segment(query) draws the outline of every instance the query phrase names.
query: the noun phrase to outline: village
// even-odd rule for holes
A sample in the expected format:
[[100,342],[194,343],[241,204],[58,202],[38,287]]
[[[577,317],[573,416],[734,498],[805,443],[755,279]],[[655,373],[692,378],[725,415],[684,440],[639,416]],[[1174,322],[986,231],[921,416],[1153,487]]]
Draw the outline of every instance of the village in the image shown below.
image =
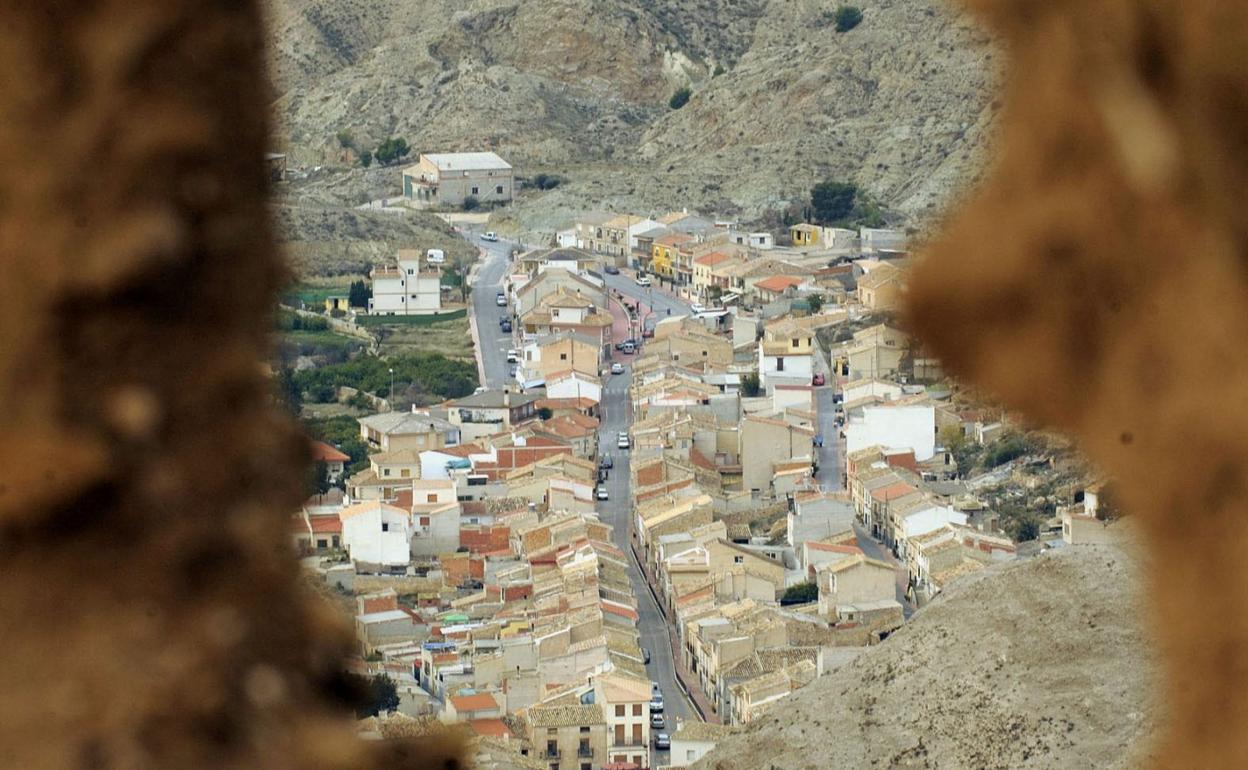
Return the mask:
[[[353,610],[357,649],[352,672],[393,682],[397,701],[359,726],[365,736],[410,735],[457,724],[472,732],[483,766],[570,770],[684,767],[693,764],[730,731],[760,718],[791,694],[882,641],[953,582],[998,563],[1106,538],[1102,482],[1056,439],[1033,435],[1009,414],[959,387],[898,325],[913,236],[903,230],[796,223],[778,232],[742,226],[731,218],[684,210],[668,212],[593,211],[567,223],[548,244],[522,246],[478,222],[457,225],[478,250],[466,308],[481,386],[469,395],[398,409],[382,398],[357,419],[359,440],[368,446],[367,467],[350,474],[348,454],[323,440],[312,447],[331,484],[292,515],[292,541],[308,571]],[[511,165],[493,153],[424,155],[402,174],[402,195],[384,205],[453,208],[465,202],[505,205],[517,187]],[[414,242],[371,272],[365,305],[329,297],[323,314],[343,318],[437,314],[446,308],[443,251]]]

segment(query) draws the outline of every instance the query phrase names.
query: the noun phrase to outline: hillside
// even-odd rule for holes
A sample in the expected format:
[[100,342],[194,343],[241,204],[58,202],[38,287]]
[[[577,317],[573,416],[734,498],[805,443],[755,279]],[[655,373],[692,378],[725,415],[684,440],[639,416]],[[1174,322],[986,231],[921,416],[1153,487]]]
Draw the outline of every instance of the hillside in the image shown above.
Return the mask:
[[306,206],[276,205],[272,209],[275,226],[292,269],[300,276],[318,276],[366,272],[372,264],[391,264],[399,248],[443,248],[454,262],[466,263],[476,258],[475,250],[439,219],[429,214],[415,213],[398,215],[349,209]]
[[1144,758],[1162,717],[1150,691],[1156,661],[1142,631],[1135,560],[1120,548],[1104,546],[1078,546],[992,569],[957,583],[885,642],[866,650],[849,665],[819,679],[786,700],[695,765],[696,770],[735,770],[809,768],[1123,768]]
[[[994,52],[981,34],[934,0],[863,0],[863,23],[846,33],[835,32],[830,13],[839,3],[810,0],[525,0],[270,0],[272,72],[279,132],[295,164],[341,166],[331,191],[341,205],[358,205],[381,188],[398,193],[399,169],[349,170],[352,155],[335,138],[344,129],[364,148],[394,134],[409,138],[415,152],[492,148],[513,161],[520,176],[556,171],[570,180],[555,192],[525,195],[513,209],[518,229],[552,231],[573,212],[605,205],[652,212],[685,205],[757,218],[802,197],[814,181],[830,176],[858,181],[895,211],[899,220],[931,215],[979,166],[993,111],[987,95],[995,78]],[[681,110],[669,110],[667,99],[682,84],[692,87],[693,99]]]

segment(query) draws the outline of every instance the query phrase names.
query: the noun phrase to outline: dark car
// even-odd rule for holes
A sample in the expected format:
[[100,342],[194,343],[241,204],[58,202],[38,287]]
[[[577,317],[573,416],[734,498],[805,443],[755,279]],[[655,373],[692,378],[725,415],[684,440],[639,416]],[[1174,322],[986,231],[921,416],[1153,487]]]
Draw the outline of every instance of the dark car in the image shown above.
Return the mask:
[[599,467],[605,469],[609,469],[613,468],[613,460],[610,454],[605,454],[601,457]]
[[501,322],[500,327],[501,331],[505,333],[510,333],[512,330],[512,325],[509,320],[505,320]]
[[505,323],[507,323],[510,321],[510,317],[506,314],[502,314],[499,318],[499,322],[500,326]]
[[615,275],[619,274],[619,268],[613,265],[607,265],[605,268],[605,272],[608,274]]
[[640,343],[637,339],[633,338],[629,338],[619,342],[615,344],[615,349],[620,351],[624,350],[625,346],[630,345],[635,346]]
[[635,353],[637,349],[636,343],[631,340],[623,342],[620,350],[622,353],[630,355]]
[[670,736],[664,732],[655,733],[654,744],[656,750],[670,750]]
[[599,483],[608,481],[609,476],[609,472],[606,468],[601,468],[598,473],[598,479]]
[[645,664],[649,664],[651,659],[650,653],[647,648],[642,648],[643,657],[643,661]]

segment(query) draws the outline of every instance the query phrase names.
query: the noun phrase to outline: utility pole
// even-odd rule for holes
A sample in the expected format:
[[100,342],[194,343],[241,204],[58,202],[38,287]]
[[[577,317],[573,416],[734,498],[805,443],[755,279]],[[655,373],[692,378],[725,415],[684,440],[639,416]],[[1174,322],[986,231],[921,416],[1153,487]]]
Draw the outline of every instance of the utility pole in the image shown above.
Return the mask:
[[390,376],[390,388],[388,394],[389,411],[393,411],[394,405],[394,370],[392,367],[388,369]]

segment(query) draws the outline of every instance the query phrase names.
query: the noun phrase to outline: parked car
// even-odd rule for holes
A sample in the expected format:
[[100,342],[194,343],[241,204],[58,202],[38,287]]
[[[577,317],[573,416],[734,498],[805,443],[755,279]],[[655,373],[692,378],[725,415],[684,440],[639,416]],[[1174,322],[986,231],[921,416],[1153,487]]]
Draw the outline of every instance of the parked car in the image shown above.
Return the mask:
[[610,369],[612,375],[616,375],[624,373],[624,369],[623,365],[619,362],[613,362]]
[[487,231],[481,236],[481,240],[491,242],[497,242],[499,239],[495,231]]
[[496,305],[504,308],[507,304],[507,300],[505,294],[502,292],[498,292],[496,296]]
[[630,449],[630,439],[626,433],[620,433],[617,439],[617,447],[620,449]]
[[505,333],[510,333],[512,330],[512,323],[508,320],[504,320],[500,325],[501,331]]
[[646,665],[650,663],[650,653],[648,648],[642,648],[643,657],[643,661]]
[[638,344],[638,340],[635,338],[628,338],[615,344],[615,349],[622,351],[626,345],[631,344],[635,346]]
[[518,370],[518,365],[514,364],[509,366],[509,376],[513,378],[516,377]]
[[663,713],[651,713],[651,723],[652,729],[661,729],[665,727],[665,721]]
[[619,268],[613,265],[606,265],[605,268],[605,273],[612,275],[616,275],[620,273]]
[[670,750],[670,738],[668,733],[664,732],[655,733],[654,744],[656,750]]
[[596,499],[602,501],[609,500],[609,495],[607,490],[605,487],[599,486],[596,492]]
[[695,302],[690,305],[691,312],[695,314],[699,314],[705,312],[707,308],[699,303]]
[[509,349],[506,354],[508,363],[518,363],[519,359],[519,352],[515,349]]
[[642,332],[642,338],[654,338],[654,328],[645,328]]
[[650,277],[644,274],[639,274],[635,280],[636,285],[641,286],[651,286],[651,281]]
[[604,468],[600,468],[598,472],[598,482],[602,483],[607,481],[609,477],[609,471]]
[[609,469],[613,468],[613,461],[612,457],[608,454],[604,454],[601,458],[599,464],[600,468]]
[[826,379],[824,373],[815,373],[812,378],[812,386],[822,386],[826,384]]
[[633,341],[629,340],[630,341],[625,341],[620,349],[622,353],[629,355],[635,354],[636,350],[636,346]]

